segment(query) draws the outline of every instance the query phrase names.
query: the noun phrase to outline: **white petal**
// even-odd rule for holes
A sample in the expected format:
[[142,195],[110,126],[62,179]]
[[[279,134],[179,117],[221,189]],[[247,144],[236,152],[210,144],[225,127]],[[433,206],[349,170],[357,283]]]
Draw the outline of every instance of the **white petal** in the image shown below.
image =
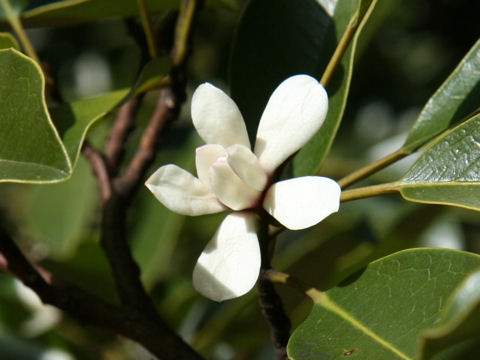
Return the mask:
[[180,214],[193,216],[206,214],[217,213],[226,209],[216,198],[209,188],[198,179],[185,170],[175,165],[170,164],[161,167],[154,173],[150,177],[145,184],[160,202],[172,211]]
[[236,144],[227,148],[228,155],[227,160],[229,164],[236,174],[248,185],[259,191],[263,191],[268,181],[268,177],[260,164],[255,154],[253,154],[251,150],[243,145]]
[[250,148],[250,144],[245,124],[242,116],[235,102],[226,94],[218,88],[208,83],[204,83],[197,88],[192,98],[191,112],[193,123],[200,137],[208,144],[219,144],[227,147],[233,144],[241,144]]
[[264,199],[263,208],[288,229],[295,230],[303,229],[312,226],[316,224],[331,214],[338,211],[340,203],[340,196],[341,190],[339,185],[333,180],[328,178],[315,176],[307,176],[287,180],[276,183],[269,188]]
[[193,284],[196,290],[203,295],[215,301],[221,301],[241,296],[250,290],[255,284],[258,277],[261,263],[260,249],[256,232],[256,216],[252,213],[232,213],[225,218],[214,236],[207,245],[198,260],[193,273]]
[[210,179],[209,170],[210,166],[214,164],[220,157],[226,157],[227,155],[226,149],[222,146],[217,144],[207,144],[196,149],[196,165],[197,175],[200,180],[206,185],[210,188]]
[[233,210],[241,210],[250,208],[256,205],[256,204],[262,193],[249,186],[238,177],[227,162],[226,158],[220,158],[217,162],[210,167],[210,182],[212,190],[221,202]]
[[328,96],[322,85],[315,79],[307,75],[297,75],[284,80],[276,89],[271,96],[262,115],[258,129],[254,152],[258,157],[263,168],[270,174],[291,155],[304,146],[319,129],[325,119],[328,109]]

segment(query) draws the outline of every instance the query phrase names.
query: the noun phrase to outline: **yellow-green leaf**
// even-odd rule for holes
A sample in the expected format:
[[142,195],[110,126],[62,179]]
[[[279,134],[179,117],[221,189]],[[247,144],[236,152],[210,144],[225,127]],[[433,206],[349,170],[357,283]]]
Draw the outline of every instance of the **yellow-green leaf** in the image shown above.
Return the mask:
[[17,50],[19,50],[19,45],[15,38],[10,34],[8,33],[0,33],[0,49],[4,49],[13,48]]

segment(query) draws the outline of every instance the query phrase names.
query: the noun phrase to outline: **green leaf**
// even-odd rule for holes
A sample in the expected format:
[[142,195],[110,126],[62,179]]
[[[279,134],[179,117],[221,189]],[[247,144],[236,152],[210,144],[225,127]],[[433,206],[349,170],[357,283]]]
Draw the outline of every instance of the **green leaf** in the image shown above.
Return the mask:
[[[113,18],[138,16],[139,12],[137,0],[66,0],[52,3],[32,9],[24,13],[22,17],[22,23],[27,27],[36,26],[72,25],[71,24],[95,21]],[[146,4],[148,11],[152,14],[167,10],[179,8],[180,0],[146,0]],[[211,0],[206,3],[210,6],[221,6],[236,7],[236,0]]]
[[349,24],[350,19],[354,19],[360,23],[351,42],[342,59],[339,67],[335,72],[328,87],[329,99],[329,111],[326,119],[320,130],[317,133],[295,157],[293,161],[293,173],[294,177],[316,174],[319,170],[331,146],[343,116],[348,96],[353,69],[353,65],[357,43],[361,32],[375,6],[377,1],[368,0],[353,2],[355,1],[342,1],[340,0],[335,9],[334,18],[336,39],[334,43],[329,46],[327,51],[329,59],[333,53],[343,34],[348,30],[349,26],[354,26],[356,22]]
[[0,33],[0,49],[4,49],[13,48],[17,50],[20,50],[19,45],[15,38],[10,34],[8,33]]
[[[20,15],[27,6],[28,4],[28,0],[0,0],[0,20],[5,20],[12,16],[16,16]],[[10,10],[10,15],[9,12],[9,8]]]
[[130,91],[129,89],[123,89],[91,98],[79,100],[71,103],[64,104],[57,108],[51,110],[51,115],[60,135],[70,159],[72,165],[75,166],[85,137],[89,129],[94,123],[105,115],[121,102]]
[[416,202],[451,205],[480,211],[480,197],[476,195],[480,189],[480,114],[476,116],[435,140],[418,160],[414,163],[400,183],[400,193],[407,200]]
[[480,271],[477,270],[462,282],[448,300],[447,303],[440,316],[440,322],[436,324],[433,328],[426,330],[422,333],[422,341],[420,347],[420,360],[432,359],[435,355],[462,342],[469,340],[480,340],[480,328],[478,325],[480,322]]
[[240,21],[232,50],[231,62],[229,66],[231,91],[232,97],[238,105],[246,122],[250,137],[254,138],[260,117],[271,93],[286,78],[297,73],[306,73],[314,76],[318,74],[318,67],[320,62],[325,61],[326,54],[323,50],[327,36],[334,36],[328,32],[331,19],[315,0],[255,0],[248,3]]
[[417,120],[413,126],[402,148],[403,151],[409,153],[417,149],[426,142],[446,129],[452,124],[463,119],[479,108],[480,86],[480,40],[478,40],[447,79],[433,95],[426,104],[422,110]]
[[166,75],[170,70],[172,66],[172,61],[170,56],[165,56],[152,60],[145,65],[140,74],[132,90],[132,93],[139,94],[147,91],[161,85]]
[[297,328],[290,339],[288,346],[289,357],[294,360],[343,359],[350,357],[358,359],[414,359],[417,352],[419,336],[423,330],[432,327],[438,319],[447,298],[466,277],[480,266],[480,257],[475,254],[451,250],[422,248],[406,250],[383,258],[372,263],[362,272],[357,274],[338,286],[324,293],[318,292],[311,292],[314,303],[312,311],[304,323]]
[[0,182],[50,183],[65,180],[69,178],[76,163],[83,141],[88,130],[93,123],[102,117],[114,107],[128,94],[129,90],[122,90],[110,93],[94,98],[81,100],[68,104],[64,104],[52,110],[52,116],[48,112],[44,92],[44,79],[41,70],[36,63],[16,50],[10,49],[0,50],[0,107],[3,111],[0,115],[0,125],[2,129],[0,136]]
[[72,171],[71,162],[48,113],[44,93],[44,79],[40,68],[34,61],[15,50],[11,48],[4,50],[0,50],[0,111],[0,126],[2,130],[0,134],[0,182],[10,181],[17,182],[54,182],[67,177]]

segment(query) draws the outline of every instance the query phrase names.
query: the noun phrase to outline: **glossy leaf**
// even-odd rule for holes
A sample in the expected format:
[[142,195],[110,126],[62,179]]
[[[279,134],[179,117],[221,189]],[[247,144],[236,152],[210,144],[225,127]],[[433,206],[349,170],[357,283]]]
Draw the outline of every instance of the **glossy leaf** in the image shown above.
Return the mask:
[[0,33],[0,49],[4,49],[13,48],[17,50],[19,50],[19,45],[15,38],[10,34],[8,33]]
[[479,101],[480,93],[480,40],[478,40],[447,79],[433,95],[426,104],[422,110],[419,117],[412,128],[401,150],[409,153],[421,146],[426,142],[446,129],[452,124],[463,119],[480,107]]
[[480,114],[475,117],[452,130],[435,141],[408,171],[400,184],[401,195],[407,200],[418,202],[451,205],[480,211],[480,198],[477,194],[480,189]]
[[44,94],[44,77],[39,67],[34,61],[12,48],[0,51],[0,114],[0,125],[2,129],[0,133],[0,182],[8,181],[21,182],[54,182],[67,177],[72,171],[71,163],[66,150],[62,143],[59,135],[51,120],[47,110]]
[[[25,26],[41,26],[66,25],[85,22],[96,21],[111,18],[139,16],[138,4],[136,0],[65,0],[59,1],[32,9],[24,13],[22,20]],[[156,13],[167,10],[179,8],[180,0],[145,0],[147,8],[150,13]],[[232,8],[236,8],[236,0],[211,0],[206,3],[210,6],[227,6]]]
[[371,12],[376,5],[376,1],[369,0],[349,1],[342,1],[340,0],[335,9],[334,17],[336,40],[328,49],[329,58],[333,53],[342,36],[348,29],[350,19],[356,18],[356,22],[360,22],[358,27],[352,40],[332,78],[327,90],[329,94],[329,111],[325,122],[317,133],[295,157],[293,161],[293,173],[294,177],[315,174],[318,172],[331,146],[343,116],[348,96],[353,69],[353,65],[357,43],[362,30]]
[[432,249],[425,248],[406,250],[383,258],[372,263],[362,272],[358,273],[338,286],[324,293],[311,291],[314,304],[312,311],[304,323],[297,328],[290,339],[288,346],[289,357],[293,360],[343,359],[350,357],[357,359],[414,359],[418,348],[419,336],[423,330],[434,325],[445,305],[446,299],[465,278],[480,266],[480,257],[475,254],[443,249]]
[[425,360],[435,358],[435,354],[444,354],[446,350],[456,346],[460,343],[470,340],[477,340],[477,345],[480,338],[480,328],[478,325],[480,322],[480,271],[477,270],[462,282],[448,300],[446,306],[443,310],[440,316],[440,322],[436,324],[433,328],[426,330],[422,333],[422,340],[420,349],[419,360]]
[[115,107],[129,92],[128,88],[104,94],[93,98],[84,99],[62,105],[57,108],[51,110],[51,115],[66,149],[73,166],[75,165],[79,155],[82,144],[89,129],[94,123],[105,115]]

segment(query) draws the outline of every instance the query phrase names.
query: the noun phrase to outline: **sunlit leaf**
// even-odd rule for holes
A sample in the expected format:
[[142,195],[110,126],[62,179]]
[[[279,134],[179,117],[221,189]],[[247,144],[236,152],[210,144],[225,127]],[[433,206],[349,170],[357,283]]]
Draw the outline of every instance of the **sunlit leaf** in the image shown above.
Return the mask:
[[444,351],[453,351],[450,348],[457,346],[457,344],[470,340],[476,340],[477,350],[480,337],[480,328],[478,325],[480,322],[480,271],[476,271],[462,282],[448,300],[447,303],[440,316],[440,321],[434,327],[423,332],[419,360],[433,359],[436,354],[440,354]]
[[364,271],[357,274],[338,286],[324,293],[312,292],[314,303],[312,311],[304,323],[296,329],[289,341],[288,348],[289,357],[294,360],[343,359],[351,357],[357,359],[401,359],[406,360],[416,358],[420,334],[423,330],[431,327],[436,323],[448,297],[463,280],[480,266],[480,257],[474,254],[444,249],[424,249],[407,250],[385,257],[370,264]]
[[[309,175],[317,173],[331,146],[343,116],[348,96],[352,74],[356,47],[359,37],[364,26],[376,4],[376,1],[369,0],[349,1],[343,1],[339,0],[333,18],[335,26],[334,32],[335,42],[328,44],[327,51],[322,54],[328,60],[332,55],[342,36],[348,30],[349,26],[353,26],[358,25],[354,36],[331,80],[327,88],[329,95],[329,110],[325,122],[317,133],[295,157],[293,161],[293,175],[298,176]],[[349,24],[350,19],[356,19],[357,21]]]
[[400,190],[403,197],[408,200],[418,202],[452,205],[476,210],[480,210],[480,199],[478,195],[480,188],[480,114],[447,133],[434,142],[408,171],[400,184]]
[[10,34],[8,33],[0,33],[0,49],[4,49],[13,48],[17,50],[19,50],[19,45],[15,38]]
[[2,130],[0,134],[0,181],[29,182],[54,182],[67,177],[72,171],[71,162],[47,111],[44,94],[44,79],[40,68],[34,61],[13,49],[0,50],[0,113],[0,126]]
[[447,79],[433,95],[426,104],[412,128],[402,148],[406,152],[412,152],[423,144],[449,127],[451,124],[463,119],[480,107],[479,99],[480,95],[480,40],[478,40]]

